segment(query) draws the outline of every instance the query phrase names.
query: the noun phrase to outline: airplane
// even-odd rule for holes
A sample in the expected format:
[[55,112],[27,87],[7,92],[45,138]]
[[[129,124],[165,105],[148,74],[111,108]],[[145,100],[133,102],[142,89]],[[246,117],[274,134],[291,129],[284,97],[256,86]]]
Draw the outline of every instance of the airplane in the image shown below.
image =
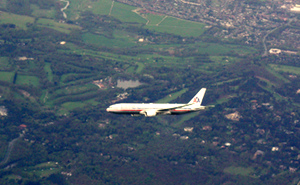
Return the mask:
[[161,114],[166,115],[180,114],[193,112],[205,109],[206,106],[202,106],[201,104],[206,91],[206,88],[202,88],[187,104],[167,103],[121,103],[110,105],[106,110],[107,112],[119,114],[130,114],[133,116],[143,115],[146,117],[153,117]]

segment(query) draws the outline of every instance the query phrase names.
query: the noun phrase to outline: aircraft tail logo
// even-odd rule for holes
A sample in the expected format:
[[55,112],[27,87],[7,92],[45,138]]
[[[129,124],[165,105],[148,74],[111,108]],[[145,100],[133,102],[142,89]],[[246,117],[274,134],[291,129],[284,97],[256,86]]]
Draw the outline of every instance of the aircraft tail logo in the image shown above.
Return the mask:
[[202,88],[191,100],[189,103],[190,104],[197,104],[195,103],[199,104],[200,107],[201,104],[206,91],[206,88]]
[[193,103],[200,103],[200,99],[197,97],[195,97],[193,101]]

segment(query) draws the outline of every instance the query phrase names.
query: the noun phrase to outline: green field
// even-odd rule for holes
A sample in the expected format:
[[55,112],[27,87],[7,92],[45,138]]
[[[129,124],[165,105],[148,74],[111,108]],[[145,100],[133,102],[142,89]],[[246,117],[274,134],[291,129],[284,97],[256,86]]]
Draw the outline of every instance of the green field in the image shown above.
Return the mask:
[[3,81],[11,82],[12,83],[13,82],[13,78],[15,73],[13,72],[0,72],[0,80]]
[[70,33],[72,29],[81,29],[81,27],[76,25],[67,24],[63,23],[59,23],[55,21],[50,19],[49,19],[42,18],[38,19],[37,23],[39,26],[46,27],[53,29],[60,32],[66,33]]
[[292,66],[283,65],[269,64],[270,67],[276,71],[281,72],[290,73],[298,75],[300,75],[300,67],[296,67]]
[[279,79],[286,83],[290,83],[291,82],[276,71],[273,69],[267,66],[264,68],[273,75],[277,77]]
[[112,1],[110,0],[100,0],[95,2],[91,5],[92,7],[91,9],[93,13],[103,15],[107,15],[109,14],[112,3]]
[[115,1],[113,7],[111,14],[111,16],[112,16],[122,21],[123,22],[133,22],[145,24],[146,22],[146,20],[137,14],[133,12],[131,11],[137,8],[135,8],[135,7],[121,3],[119,3]]
[[251,167],[246,168],[244,167],[239,167],[231,166],[226,168],[225,167],[224,172],[227,173],[235,175],[239,175],[248,176],[255,172],[253,168]]
[[137,62],[138,68],[137,66],[136,73],[141,73],[145,66],[143,63],[139,62]]
[[87,11],[91,11],[95,14],[104,15],[110,15],[120,20],[125,22],[129,22],[146,23],[146,20],[141,17],[132,11],[132,10],[136,9],[135,7],[131,6],[125,4],[110,0],[97,0],[99,1],[87,0],[84,1],[80,0],[70,0],[70,5],[65,12],[67,14],[68,18],[72,20],[76,20],[80,16],[80,12]]
[[199,49],[198,48],[199,53],[203,54],[207,53],[210,55],[220,55],[236,53],[239,54],[248,54],[257,52],[257,50],[253,48],[249,47],[239,46],[241,45],[226,44],[208,43],[201,43],[196,45]]
[[16,84],[23,85],[31,85],[35,87],[37,87],[39,84],[39,80],[36,76],[22,75],[17,75]]
[[93,33],[86,33],[82,35],[82,37],[85,43],[94,44],[98,46],[115,47],[130,47],[136,45],[136,44],[127,39],[119,38],[110,39],[105,37],[106,36],[91,34]]
[[9,67],[9,58],[7,57],[0,57],[0,69],[4,69],[8,67]]
[[30,7],[33,12],[32,11],[32,16],[37,17],[51,18],[55,18],[55,12],[54,8],[48,10],[46,9],[40,9],[37,5],[31,4]]
[[62,170],[62,167],[61,167],[57,164],[54,162],[45,162],[47,163],[42,163],[35,166],[28,167],[24,168],[23,172],[28,174],[40,177],[49,177],[51,174],[58,173]]
[[155,26],[162,21],[165,16],[152,14],[148,14],[146,15],[149,21],[148,26]]
[[177,92],[171,94],[155,102],[158,103],[166,103],[176,99],[183,94],[189,89],[187,88],[185,88]]
[[70,86],[56,91],[56,95],[57,93],[61,94],[62,93],[66,95],[77,94],[79,93],[88,91],[89,92],[98,90],[98,87],[95,85],[91,83],[89,83],[84,85]]
[[[168,18],[163,19],[164,16],[159,16],[162,18],[162,22],[158,22],[158,17],[157,15],[155,16],[150,16],[148,17],[153,18],[153,22],[150,18],[150,24],[147,25],[145,27],[151,30],[156,30],[154,31],[169,33],[184,36],[194,36],[196,37],[202,35],[205,30],[205,24],[196,22],[189,21],[171,17],[166,17]],[[152,23],[157,23],[155,24],[151,24]]]
[[14,24],[18,27],[26,30],[27,28],[26,24],[29,23],[34,23],[34,18],[32,17],[27,16],[23,15],[18,15],[10,13],[2,12],[0,12],[0,23],[3,24],[7,23]]
[[48,80],[51,82],[53,81],[53,74],[51,68],[51,63],[45,63],[44,69],[47,75]]

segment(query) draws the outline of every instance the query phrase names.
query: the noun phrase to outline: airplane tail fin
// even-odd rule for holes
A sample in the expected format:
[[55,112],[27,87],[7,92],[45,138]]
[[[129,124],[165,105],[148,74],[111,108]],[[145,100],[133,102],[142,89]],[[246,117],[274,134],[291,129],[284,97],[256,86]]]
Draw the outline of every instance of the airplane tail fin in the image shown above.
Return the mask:
[[190,101],[188,104],[198,104],[198,102],[200,107],[201,104],[206,91],[206,88],[202,88]]

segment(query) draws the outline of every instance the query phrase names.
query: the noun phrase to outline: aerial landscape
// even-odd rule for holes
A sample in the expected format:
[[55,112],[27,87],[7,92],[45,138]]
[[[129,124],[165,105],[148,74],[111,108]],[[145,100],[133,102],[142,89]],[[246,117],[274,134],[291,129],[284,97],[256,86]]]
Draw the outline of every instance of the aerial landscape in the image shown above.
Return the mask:
[[[0,184],[57,184],[61,185],[104,184],[273,184],[300,185],[300,4],[299,0],[90,0],[0,0]],[[186,114],[168,115],[178,110],[185,110],[202,87],[206,89],[205,97],[201,96],[200,105],[206,108]],[[112,114],[111,107],[129,105],[148,106],[152,110],[137,112],[136,117],[129,114]],[[160,105],[164,108],[153,108],[152,105]]]

